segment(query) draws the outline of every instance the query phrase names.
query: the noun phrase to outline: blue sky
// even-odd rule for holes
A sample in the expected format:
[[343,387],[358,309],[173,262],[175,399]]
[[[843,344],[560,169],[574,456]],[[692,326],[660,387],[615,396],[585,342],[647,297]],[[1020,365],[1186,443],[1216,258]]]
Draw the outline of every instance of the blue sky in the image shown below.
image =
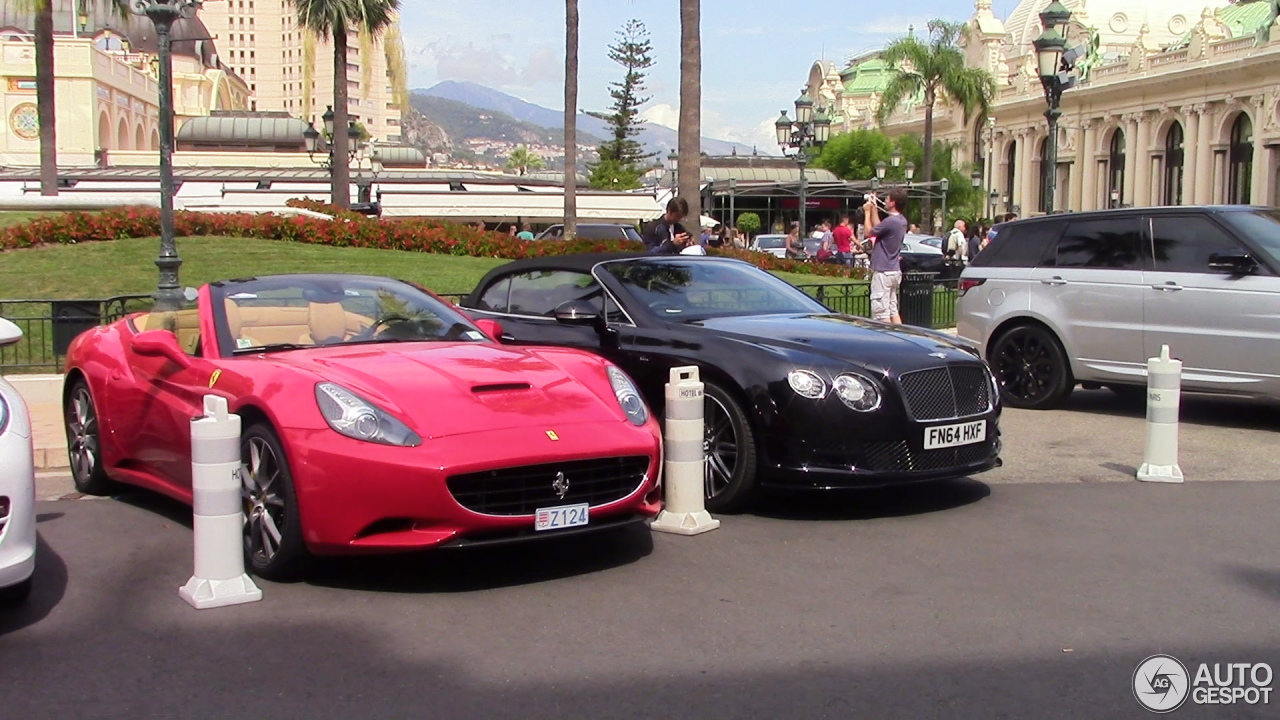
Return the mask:
[[[921,29],[930,18],[968,19],[973,13],[973,0],[918,0],[908,3],[867,3],[842,0],[702,0],[703,130],[709,136],[751,144],[772,143],[772,122],[782,108],[791,106],[813,61],[823,56],[836,61],[862,51],[876,49],[914,25]],[[410,87],[427,87],[441,80],[470,80],[550,108],[563,108],[564,0],[466,0],[450,3],[403,0],[402,27],[410,69]],[[647,82],[653,99],[647,107],[647,119],[674,127],[679,87],[679,16],[677,0],[580,0],[580,109],[601,110],[608,106],[607,84],[621,77],[619,68],[607,59],[606,49],[625,20],[635,17],[645,22],[651,34],[656,62]],[[995,12],[1003,18],[1014,9],[1014,0],[995,0]]]

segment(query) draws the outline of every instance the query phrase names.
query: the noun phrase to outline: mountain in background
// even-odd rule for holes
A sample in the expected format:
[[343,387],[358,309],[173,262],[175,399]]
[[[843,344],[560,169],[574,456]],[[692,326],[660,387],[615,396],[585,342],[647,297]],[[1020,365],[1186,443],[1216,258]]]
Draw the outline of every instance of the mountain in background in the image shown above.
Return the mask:
[[[486,110],[502,113],[516,120],[559,131],[563,131],[563,112],[543,107],[484,86],[469,82],[443,81],[430,88],[414,90],[412,96],[442,98]],[[640,131],[636,139],[649,153],[657,153],[657,159],[663,158],[678,145],[678,136],[675,130],[650,123],[639,123]],[[599,139],[589,141],[583,138],[582,133],[600,138],[611,135],[611,128],[605,121],[580,113],[578,119],[579,143],[584,144],[597,144]],[[752,148],[747,145],[703,137],[701,143],[703,152],[709,155],[729,155],[735,151],[739,154],[751,154]]]

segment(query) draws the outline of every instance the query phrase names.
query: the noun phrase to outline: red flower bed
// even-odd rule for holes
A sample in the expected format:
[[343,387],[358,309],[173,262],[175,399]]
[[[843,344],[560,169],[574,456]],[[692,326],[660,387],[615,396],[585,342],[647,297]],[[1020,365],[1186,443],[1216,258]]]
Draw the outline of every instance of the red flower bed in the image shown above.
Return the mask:
[[[577,253],[644,250],[640,243],[608,240],[577,240],[569,242],[525,241],[459,224],[423,218],[378,219],[344,211],[314,201],[296,200],[289,205],[336,215],[343,221],[271,214],[175,212],[176,236],[220,236],[257,238],[342,247],[358,247],[466,256],[515,259]],[[74,212],[42,217],[0,230],[0,252],[49,244],[69,244],[157,236],[160,231],[158,208],[129,207],[92,213]],[[847,276],[851,271],[838,265],[800,263],[776,258],[769,254],[712,248],[711,253],[750,261],[763,269],[828,276]],[[853,277],[861,277],[860,271],[854,271]]]

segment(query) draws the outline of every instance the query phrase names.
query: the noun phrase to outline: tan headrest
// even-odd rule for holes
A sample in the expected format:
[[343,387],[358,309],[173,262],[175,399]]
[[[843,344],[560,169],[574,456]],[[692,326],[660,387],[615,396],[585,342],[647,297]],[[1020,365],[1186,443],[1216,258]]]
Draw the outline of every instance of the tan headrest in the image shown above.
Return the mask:
[[347,320],[345,311],[340,303],[309,303],[309,328],[313,342],[320,342],[335,339],[342,340],[346,338],[347,330]]
[[228,329],[232,338],[239,338],[242,329],[243,321],[238,304],[230,299],[224,301],[226,320]]

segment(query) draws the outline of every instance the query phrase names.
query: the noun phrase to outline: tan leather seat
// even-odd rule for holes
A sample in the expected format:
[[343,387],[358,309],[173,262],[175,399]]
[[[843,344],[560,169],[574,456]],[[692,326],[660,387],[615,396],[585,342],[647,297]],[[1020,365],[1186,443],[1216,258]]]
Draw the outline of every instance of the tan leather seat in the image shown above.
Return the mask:
[[300,341],[305,344],[328,344],[344,342],[348,337],[348,315],[340,303],[309,303],[308,314],[308,331]]
[[200,329],[199,314],[196,308],[175,311],[152,312],[139,319],[143,321],[143,330],[164,330],[174,334],[180,347],[189,355],[196,355],[200,349]]

